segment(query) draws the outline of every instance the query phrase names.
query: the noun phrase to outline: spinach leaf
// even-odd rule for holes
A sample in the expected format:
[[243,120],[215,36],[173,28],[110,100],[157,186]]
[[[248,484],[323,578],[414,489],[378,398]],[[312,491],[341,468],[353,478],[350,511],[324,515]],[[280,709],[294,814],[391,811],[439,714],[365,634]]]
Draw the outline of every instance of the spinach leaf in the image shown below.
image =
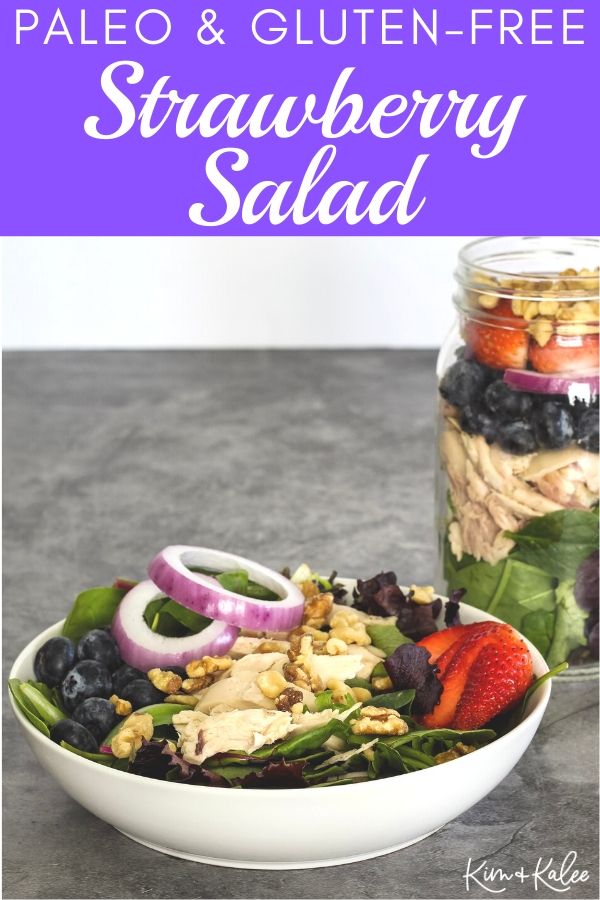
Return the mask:
[[539,611],[529,613],[523,617],[519,629],[534,645],[545,658],[548,653],[551,645],[554,632],[555,619],[555,615],[554,611],[538,610]]
[[126,595],[126,590],[109,587],[96,587],[82,592],[76,598],[63,626],[62,634],[76,642],[89,630],[110,625],[120,601]]
[[[349,687],[358,687],[363,688],[368,690],[372,690],[372,686],[371,681],[365,678],[356,677],[354,678],[350,678],[345,680],[346,685]],[[383,670],[385,675],[385,670]]]
[[159,597],[149,602],[143,614],[143,617],[148,627],[154,630],[154,625],[158,614],[168,601],[168,597]]
[[20,685],[20,693],[33,713],[45,723],[49,728],[67,717],[62,711],[51,702],[35,687],[31,684],[23,682]]
[[431,729],[418,729],[403,735],[384,740],[397,750],[407,744],[411,744],[413,749],[420,750],[426,740],[452,745],[459,741],[479,747],[491,742],[496,738],[496,732],[491,729],[480,729],[464,731],[459,731],[448,728],[435,728]]
[[50,736],[49,728],[33,710],[26,700],[21,691],[21,682],[17,679],[9,679],[9,689],[14,699],[16,704],[19,709],[35,728],[47,737]]
[[376,695],[372,699],[368,701],[368,705],[377,707],[380,706],[397,710],[408,707],[409,711],[415,696],[415,689],[408,689]]
[[[371,675],[371,679],[378,677],[388,677],[387,669],[386,671],[383,661],[377,663],[372,671]],[[368,684],[368,688],[372,690],[372,684]]]
[[76,748],[67,742],[65,741],[61,741],[60,746],[69,751],[88,760],[110,767],[116,767],[120,762],[124,771],[127,767],[127,760],[120,760],[106,753],[90,753]]
[[255,765],[251,765],[247,763],[239,764],[210,765],[210,771],[215,774],[226,780],[230,785],[234,785],[239,782],[252,773],[259,773],[263,767],[259,764]]
[[517,532],[506,532],[507,536],[516,542],[517,548],[512,554],[515,558],[534,566],[561,580],[574,580],[578,566],[598,548],[599,534],[599,521],[597,511],[589,511],[568,509],[554,512],[534,519]]
[[407,770],[403,759],[399,751],[384,742],[379,741],[375,747],[374,751],[376,763],[373,768],[381,770],[387,768],[396,773],[405,773]]
[[525,718],[529,701],[532,696],[544,683],[568,668],[568,662],[562,662],[551,669],[541,677],[535,679],[527,690],[524,696],[518,706],[509,712],[504,722],[502,722],[503,729],[503,733],[510,731]]
[[253,755],[254,758],[263,759],[274,757],[282,757],[292,760],[299,759],[311,751],[321,748],[325,741],[334,734],[344,733],[344,723],[336,718],[332,718],[327,723],[283,740],[279,743],[258,749]]
[[547,666],[552,667],[567,659],[570,653],[579,646],[585,645],[584,627],[587,616],[586,612],[579,607],[575,599],[574,592],[575,580],[561,582],[556,590],[557,607],[552,642],[546,656]]
[[198,633],[211,624],[212,620],[182,606],[171,599],[168,599],[165,605],[160,611],[161,616],[166,615],[170,616],[192,633]]
[[383,651],[388,656],[392,654],[401,644],[412,643],[410,639],[401,633],[399,629],[393,624],[372,624],[366,626],[367,633],[371,639],[373,646]]
[[333,690],[320,691],[315,696],[315,708],[317,712],[329,709],[345,710],[354,705],[356,701],[351,693],[346,694],[346,703],[335,703],[333,700]]
[[215,576],[225,590],[245,596],[247,596],[247,591],[249,579],[247,571],[243,570],[227,572]]

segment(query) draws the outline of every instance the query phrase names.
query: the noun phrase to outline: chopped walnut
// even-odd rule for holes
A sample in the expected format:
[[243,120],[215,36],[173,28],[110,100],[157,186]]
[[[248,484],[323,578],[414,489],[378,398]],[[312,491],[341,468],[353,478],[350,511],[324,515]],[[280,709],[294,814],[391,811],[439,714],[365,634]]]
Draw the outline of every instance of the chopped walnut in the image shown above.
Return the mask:
[[[206,656],[202,658],[201,663],[204,669],[207,674],[215,674],[227,671],[231,668],[233,661],[230,657],[226,656],[220,657],[214,657]],[[188,672],[188,676],[192,674]]]
[[184,679],[181,684],[181,688],[185,693],[190,694],[194,693],[206,687],[210,684],[212,679],[206,675],[205,676],[193,677]]
[[453,760],[472,752],[476,749],[473,745],[467,745],[461,742],[457,742],[453,748],[437,754],[434,758],[437,764],[439,764]]
[[286,681],[293,683],[306,690],[310,690],[310,680],[308,674],[299,666],[294,663],[286,663],[283,667],[283,675]]
[[263,654],[264,653],[287,653],[290,644],[286,641],[265,640],[258,644],[254,652]]
[[201,660],[194,660],[187,663],[185,667],[185,671],[189,678],[199,678],[204,677],[207,673]]
[[301,665],[307,662],[313,654],[313,639],[311,635],[302,634],[302,635],[295,634],[291,636],[290,644],[290,648],[287,653],[290,662]]
[[372,684],[375,691],[381,692],[390,690],[393,686],[393,683],[389,676],[378,676],[373,678],[372,679]]
[[292,637],[305,635],[307,634],[312,636],[314,642],[325,642],[329,637],[329,632],[321,630],[309,625],[304,624],[299,626],[290,633],[289,637],[292,639]]
[[420,605],[430,605],[435,599],[433,586],[418,586],[413,584],[410,587],[409,599]]
[[304,625],[320,628],[325,624],[333,606],[333,594],[329,592],[318,593],[307,598],[304,609],[303,619]]
[[320,593],[320,587],[311,580],[301,582],[297,585],[303,594],[307,601],[319,595]]
[[382,735],[400,735],[408,733],[408,724],[404,721],[396,710],[390,709],[384,707],[364,706],[361,710],[358,718],[351,724],[351,729],[354,734],[361,735],[373,734]]
[[164,702],[190,706],[194,708],[198,701],[198,697],[188,694],[173,694],[165,697]]
[[269,670],[259,673],[256,679],[256,682],[263,695],[270,699],[276,699],[286,688],[288,683],[281,673],[273,670]]
[[345,654],[348,652],[348,646],[346,642],[338,638],[333,637],[328,639],[325,645],[326,653],[333,656]]
[[182,685],[182,678],[174,672],[167,670],[162,670],[159,668],[153,668],[147,672],[147,676],[151,683],[159,690],[166,694],[177,693],[180,689]]
[[343,641],[347,644],[356,644],[360,646],[365,646],[371,643],[371,639],[367,632],[365,623],[361,621],[358,615],[353,611],[349,609],[347,610],[337,610],[330,620],[331,627],[330,634],[330,638],[336,638]]
[[153,734],[154,727],[152,716],[146,713],[133,713],[123,722],[121,727],[117,734],[112,738],[111,745],[112,752],[115,757],[125,759],[132,759],[141,746],[143,739],[150,740]]
[[109,697],[109,702],[113,704],[115,712],[118,716],[127,716],[131,714],[132,710],[132,706],[130,701],[119,698],[115,693]]
[[372,693],[367,689],[359,687],[354,687],[350,689],[353,696],[356,701],[362,703],[372,699]]
[[301,711],[303,707],[303,695],[300,690],[290,687],[286,687],[279,695],[275,701],[275,705],[276,709],[286,712],[291,712],[295,706],[300,705]]

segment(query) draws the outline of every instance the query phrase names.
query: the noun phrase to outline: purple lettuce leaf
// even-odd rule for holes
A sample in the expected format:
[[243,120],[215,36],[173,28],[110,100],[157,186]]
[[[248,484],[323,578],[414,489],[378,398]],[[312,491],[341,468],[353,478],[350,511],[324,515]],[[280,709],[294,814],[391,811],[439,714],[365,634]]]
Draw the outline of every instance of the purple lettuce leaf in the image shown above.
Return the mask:
[[169,773],[169,780],[190,781],[197,775],[198,767],[185,761],[181,755],[171,749],[167,741],[148,741],[143,739],[142,744],[134,759],[129,765],[128,772],[164,781]]
[[303,774],[305,762],[301,760],[293,761],[280,760],[275,762],[270,762],[259,771],[250,773],[241,783],[243,788],[303,788],[308,786]]
[[436,631],[437,627],[435,620],[441,611],[441,601],[438,597],[430,604],[417,604],[406,595],[399,586],[394,572],[381,573],[364,581],[359,579],[354,594],[354,606],[370,615],[385,616],[396,616],[398,629],[412,640],[417,641]]
[[467,592],[465,588],[461,588],[451,592],[448,599],[445,604],[444,623],[447,628],[456,626],[461,624],[460,617],[460,602],[464,597]]
[[574,593],[577,604],[584,610],[591,613],[598,610],[599,600],[599,552],[595,551],[582,562],[577,569]]
[[427,649],[414,644],[402,644],[384,661],[384,666],[396,690],[415,689],[415,695],[412,705],[412,713],[418,716],[430,713],[439,701],[443,690],[443,686],[437,677],[438,667],[428,662],[431,655]]

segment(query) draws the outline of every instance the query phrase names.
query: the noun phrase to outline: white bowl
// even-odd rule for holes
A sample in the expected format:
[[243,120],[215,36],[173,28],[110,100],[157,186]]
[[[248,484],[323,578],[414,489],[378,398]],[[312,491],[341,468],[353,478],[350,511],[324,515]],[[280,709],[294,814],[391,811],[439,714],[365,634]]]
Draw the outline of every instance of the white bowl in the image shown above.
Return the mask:
[[[525,719],[512,731],[473,753],[430,769],[368,782],[311,789],[231,789],[164,782],[118,771],[92,762],[67,751],[37,731],[19,711],[11,697],[12,706],[27,741],[43,768],[82,806],[134,840],[163,853],[205,863],[239,868],[282,869],[308,868],[348,863],[385,854],[422,840],[476,804],[507,776],[529,745],[539,725],[551,694],[550,680],[531,696]],[[33,660],[38,647],[61,630],[61,621],[34,638],[17,657],[9,677],[25,680],[33,677]],[[495,618],[461,603],[461,620],[465,623]],[[549,670],[539,652],[527,641],[537,677]]]

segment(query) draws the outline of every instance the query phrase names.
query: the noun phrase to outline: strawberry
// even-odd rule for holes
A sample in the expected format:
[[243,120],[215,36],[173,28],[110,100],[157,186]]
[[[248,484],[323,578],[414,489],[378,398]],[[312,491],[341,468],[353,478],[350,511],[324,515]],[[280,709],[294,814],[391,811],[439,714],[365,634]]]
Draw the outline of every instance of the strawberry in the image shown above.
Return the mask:
[[549,341],[542,347],[532,339],[529,350],[529,360],[536,371],[547,374],[554,373],[563,373],[581,371],[587,369],[597,369],[599,361],[599,336],[594,334],[576,335],[562,335],[558,334],[551,337]]
[[488,626],[494,623],[486,622],[480,623],[473,623],[469,625],[459,625],[437,631],[429,635],[417,642],[418,645],[426,648],[430,654],[429,662],[433,663],[453,645],[456,641],[461,641],[474,631],[480,631],[483,626]]
[[465,340],[478,362],[496,369],[521,368],[526,367],[529,336],[526,330],[528,324],[524,318],[515,315],[512,311],[511,301],[503,298],[485,319],[468,319],[464,331]]
[[452,722],[452,727],[461,730],[479,728],[501,713],[515,706],[522,698],[531,683],[533,675],[532,659],[524,642],[510,626],[500,626],[503,630],[482,639],[482,649],[471,668],[467,684],[458,704]]
[[437,659],[438,676],[444,688],[440,700],[434,710],[419,720],[426,727],[450,727],[466,730],[479,727],[521,699],[532,678],[532,663],[526,645],[509,625],[484,621],[475,628],[468,625],[469,630],[451,643]]

